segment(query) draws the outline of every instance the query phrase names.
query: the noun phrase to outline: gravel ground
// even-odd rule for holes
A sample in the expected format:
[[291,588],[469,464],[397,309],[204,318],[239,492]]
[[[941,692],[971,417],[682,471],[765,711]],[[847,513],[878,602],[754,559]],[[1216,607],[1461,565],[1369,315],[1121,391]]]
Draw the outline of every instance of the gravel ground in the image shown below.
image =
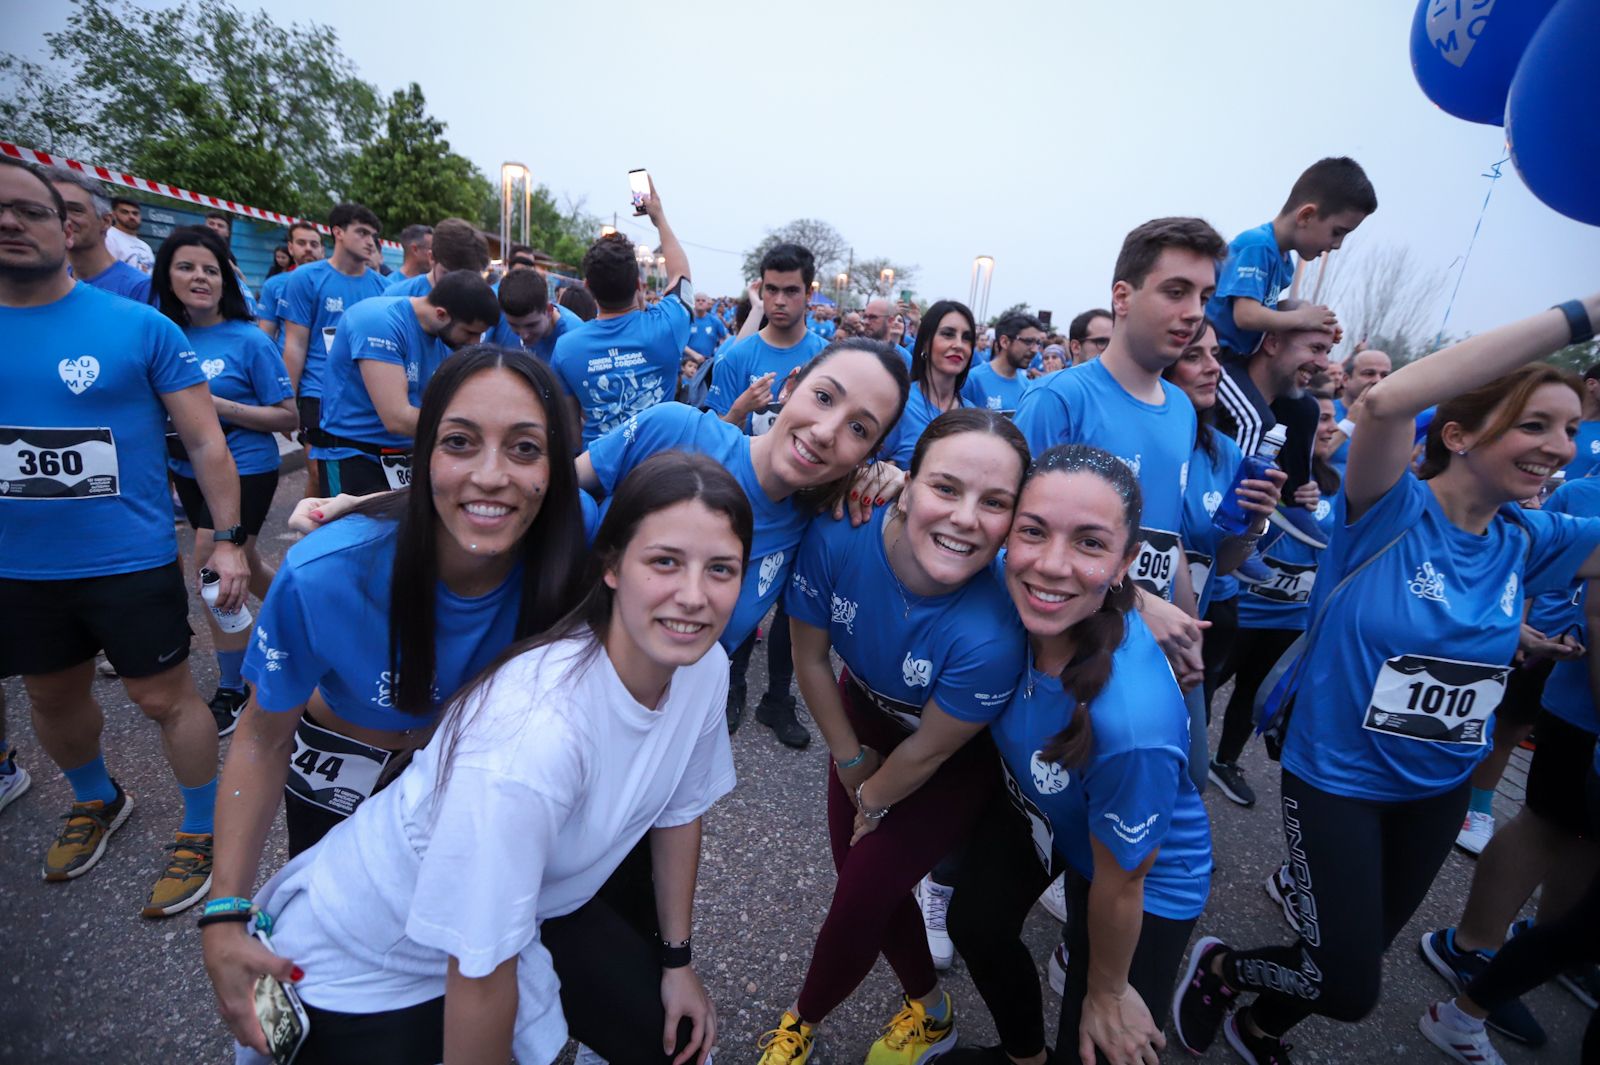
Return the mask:
[[[42,882],[39,863],[71,799],[66,782],[36,748],[20,682],[4,681],[11,737],[35,779],[31,792],[0,816],[0,927],[7,931],[0,981],[0,1063],[158,1063],[231,1061],[230,1042],[216,1015],[191,913],[159,922],[137,915],[160,867],[181,805],[153,728],[139,715],[116,680],[97,679],[94,690],[106,713],[105,749],[111,770],[136,798],[137,809],[92,873],[67,885]],[[732,742],[741,783],[709,816],[697,902],[697,963],[719,1009],[723,1062],[754,1062],[756,1039],[794,998],[831,895],[833,877],[824,824],[825,757],[820,748],[791,752],[748,715]],[[1296,1032],[1296,1063],[1338,1063],[1409,1059],[1421,1065],[1446,1059],[1417,1032],[1416,1017],[1446,988],[1418,957],[1414,944],[1423,930],[1455,921],[1470,883],[1472,860],[1459,852],[1450,857],[1430,896],[1385,962],[1385,994],[1376,1012],[1356,1026],[1311,1019]],[[1197,929],[1245,945],[1286,938],[1281,916],[1260,887],[1283,853],[1275,776],[1254,747],[1244,763],[1262,798],[1256,809],[1240,809],[1210,790],[1217,868],[1209,906]],[[828,1020],[814,1060],[829,1063],[857,1062],[898,1003],[894,977],[881,961],[864,985]],[[1526,999],[1550,1033],[1550,1045],[1536,1052],[1497,1041],[1508,1063],[1575,1063],[1586,1011],[1563,989],[1550,984]],[[947,984],[958,1004],[964,1042],[993,1043],[993,1028],[958,959]],[[263,553],[275,562],[288,547],[283,520],[303,489],[304,473],[287,474],[262,541]],[[1036,908],[1025,933],[1042,964],[1058,935],[1045,911]],[[1501,791],[1501,820],[1515,812],[1525,757],[1519,753]],[[215,688],[215,665],[202,634],[191,658],[203,693]],[[276,869],[284,860],[281,822],[263,866]],[[764,651],[752,662],[752,702],[765,681]],[[1237,1060],[1220,1040],[1210,1060]],[[1189,1060],[1169,1048],[1162,1061]],[[204,634],[197,603],[192,624]]]

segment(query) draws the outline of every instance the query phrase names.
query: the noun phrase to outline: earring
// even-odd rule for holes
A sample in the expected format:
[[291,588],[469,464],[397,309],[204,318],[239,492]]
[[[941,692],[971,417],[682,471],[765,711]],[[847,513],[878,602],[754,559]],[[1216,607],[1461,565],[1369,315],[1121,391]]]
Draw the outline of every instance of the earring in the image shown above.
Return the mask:
[[1463,457],[1467,454],[1467,449],[1461,449],[1456,452],[1457,455]]
[[1110,586],[1110,592],[1115,593],[1120,593],[1123,587],[1123,583],[1121,580]]

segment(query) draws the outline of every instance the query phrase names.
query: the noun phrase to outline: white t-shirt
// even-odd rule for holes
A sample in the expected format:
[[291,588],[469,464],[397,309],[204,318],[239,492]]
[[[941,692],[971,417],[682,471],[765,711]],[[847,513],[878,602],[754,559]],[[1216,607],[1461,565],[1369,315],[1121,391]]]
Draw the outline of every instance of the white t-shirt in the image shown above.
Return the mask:
[[136,268],[146,274],[150,274],[153,267],[154,255],[149,245],[140,238],[126,234],[113,225],[106,230],[105,242],[108,250],[114,258]]
[[377,1012],[419,1004],[444,994],[449,956],[467,977],[484,977],[511,956],[519,956],[519,1002],[514,1049],[519,1061],[541,1065],[556,1058],[567,1037],[552,960],[537,936],[541,920],[570,913],[589,901],[650,828],[689,824],[735,786],[734,766],[725,721],[728,657],[718,645],[693,665],[677,669],[660,708],[649,710],[630,696],[601,647],[585,660],[586,641],[566,641],[524,653],[500,669],[486,693],[473,699],[443,791],[436,789],[443,733],[435,737],[398,779],[280,872],[263,890],[258,902],[274,917],[273,948],[305,970],[297,989],[312,1006],[343,1012]]

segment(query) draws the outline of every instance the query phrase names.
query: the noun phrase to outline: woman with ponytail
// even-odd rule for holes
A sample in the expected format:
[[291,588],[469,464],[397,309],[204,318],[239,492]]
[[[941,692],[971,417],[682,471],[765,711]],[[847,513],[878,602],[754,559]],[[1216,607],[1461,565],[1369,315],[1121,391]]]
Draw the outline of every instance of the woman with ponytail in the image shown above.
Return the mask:
[[1127,570],[1137,555],[1142,502],[1137,480],[1121,460],[1095,447],[1065,444],[1039,455],[1025,479],[1004,558],[1005,584],[1028,635],[1030,666],[1006,709],[989,729],[1005,765],[1006,795],[989,802],[962,861],[949,914],[950,933],[995,1021],[1001,1046],[956,1052],[971,1061],[1044,1065],[1047,1055],[1038,971],[1020,933],[1036,897],[1057,874],[1066,873],[1068,959],[1056,1041],[1057,1061],[1136,1063],[1157,1061],[1167,1000],[1191,931],[1207,899],[1212,862],[1207,814],[1188,771],[1188,711],[1163,652],[1137,613]]

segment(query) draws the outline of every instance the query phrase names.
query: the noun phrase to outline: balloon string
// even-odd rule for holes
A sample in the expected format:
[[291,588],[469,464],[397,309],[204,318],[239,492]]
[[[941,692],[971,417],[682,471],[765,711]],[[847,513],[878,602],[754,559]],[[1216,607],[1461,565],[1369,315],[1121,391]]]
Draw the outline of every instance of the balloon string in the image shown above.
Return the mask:
[[1486,212],[1496,183],[1502,177],[1501,168],[1511,159],[1508,155],[1490,166],[1490,170],[1479,176],[1490,178],[1490,183],[1467,249],[1462,259],[1461,266],[1433,348],[1437,351],[1441,345],[1449,319]]

